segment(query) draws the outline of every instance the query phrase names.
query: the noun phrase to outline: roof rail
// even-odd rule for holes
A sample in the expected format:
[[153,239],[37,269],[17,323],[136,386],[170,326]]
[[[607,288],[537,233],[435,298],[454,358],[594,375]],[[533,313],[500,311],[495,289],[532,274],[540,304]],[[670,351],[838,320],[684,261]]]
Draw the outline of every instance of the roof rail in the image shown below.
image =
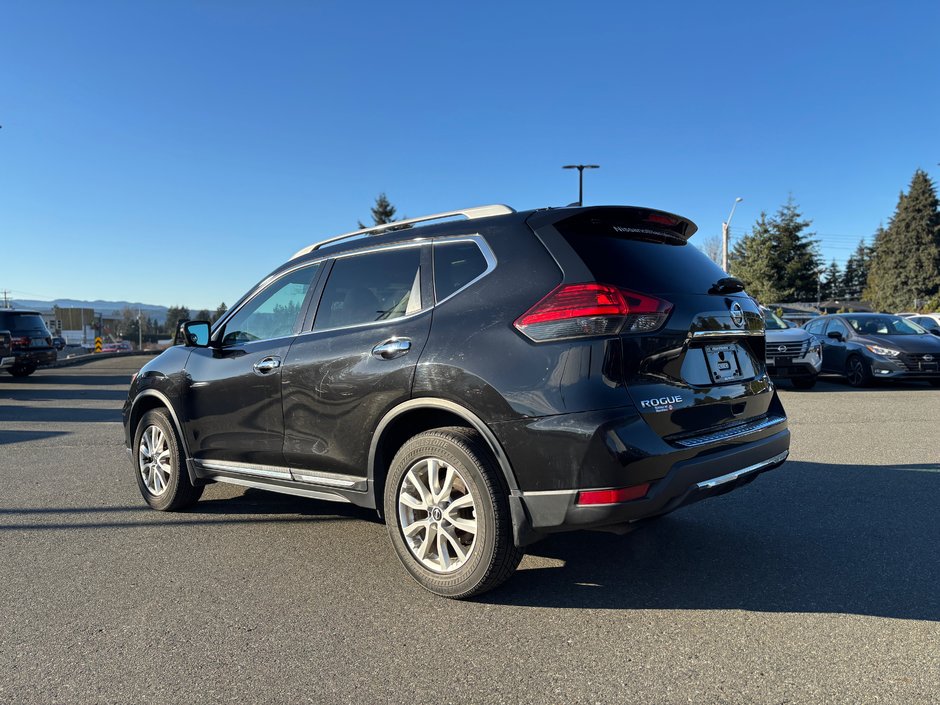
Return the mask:
[[439,213],[430,215],[392,222],[358,230],[332,237],[305,247],[294,254],[291,259],[295,259],[327,245],[343,240],[372,233],[377,234],[416,223],[443,219],[462,215],[468,219],[475,219],[514,213],[514,209],[505,205],[495,204]]

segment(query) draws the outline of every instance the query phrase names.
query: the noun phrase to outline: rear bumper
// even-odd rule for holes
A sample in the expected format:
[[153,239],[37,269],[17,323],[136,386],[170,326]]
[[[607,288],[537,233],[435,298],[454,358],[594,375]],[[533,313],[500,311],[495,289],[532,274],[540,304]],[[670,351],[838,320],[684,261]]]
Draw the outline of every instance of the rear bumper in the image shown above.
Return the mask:
[[728,492],[753,480],[757,475],[781,466],[788,454],[790,433],[786,428],[767,438],[740,447],[676,463],[663,478],[652,483],[645,498],[617,504],[582,506],[576,504],[578,490],[520,492],[520,498],[527,512],[533,532],[543,533],[626,524],[666,513],[703,499]]
[[14,353],[15,360],[12,366],[23,367],[35,367],[53,364],[57,361],[57,351],[53,348],[41,350],[32,350],[24,351],[16,350]]
[[[788,455],[790,437],[785,413],[774,391],[765,416],[716,428],[691,437],[664,438],[655,433],[633,406],[490,424],[511,464],[517,487],[511,493],[517,541],[521,546],[551,532],[633,523],[733,489],[782,464]],[[578,506],[576,502],[579,491],[625,488],[649,484],[647,494],[640,499],[615,504]]]

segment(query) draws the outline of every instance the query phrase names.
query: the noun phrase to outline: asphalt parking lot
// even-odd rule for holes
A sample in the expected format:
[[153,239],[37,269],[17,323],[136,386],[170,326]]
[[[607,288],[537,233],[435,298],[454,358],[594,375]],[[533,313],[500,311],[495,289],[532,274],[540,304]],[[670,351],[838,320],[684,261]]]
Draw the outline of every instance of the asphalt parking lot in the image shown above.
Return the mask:
[[193,511],[166,515],[144,508],[123,449],[119,411],[130,376],[144,360],[133,356],[38,372],[24,381],[0,375],[0,703],[387,702],[420,703],[923,703],[940,701],[940,390],[916,384],[857,391],[835,381],[822,382],[812,391],[781,390],[794,435],[790,462],[739,491],[695,505],[625,537],[598,533],[565,534],[534,545],[511,582],[475,602],[451,602],[431,596],[406,577],[372,511],[221,485],[211,486]]

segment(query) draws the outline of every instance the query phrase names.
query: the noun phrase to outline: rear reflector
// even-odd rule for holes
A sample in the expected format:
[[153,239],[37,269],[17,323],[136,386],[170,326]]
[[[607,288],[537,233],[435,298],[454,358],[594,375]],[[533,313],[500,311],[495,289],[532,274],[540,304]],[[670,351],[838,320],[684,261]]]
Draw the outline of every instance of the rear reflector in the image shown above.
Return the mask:
[[650,487],[649,483],[630,487],[614,489],[582,491],[578,493],[576,500],[577,506],[615,504],[635,500],[645,497]]
[[535,342],[632,332],[651,332],[662,326],[672,308],[671,303],[655,297],[600,283],[583,283],[577,284],[560,285],[515,321],[513,326]]

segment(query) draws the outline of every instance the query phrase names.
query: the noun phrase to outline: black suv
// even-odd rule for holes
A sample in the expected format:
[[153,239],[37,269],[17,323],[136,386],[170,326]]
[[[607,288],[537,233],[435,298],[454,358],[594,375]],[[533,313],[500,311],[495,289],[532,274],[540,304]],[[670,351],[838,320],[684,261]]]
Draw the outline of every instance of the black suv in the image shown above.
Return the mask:
[[52,336],[39,312],[15,309],[1,309],[0,314],[0,331],[10,331],[12,354],[14,358],[12,365],[7,368],[12,376],[22,377],[29,376],[41,365],[56,363],[57,353],[53,345]]
[[424,587],[444,597],[468,597],[494,587],[512,574],[528,544],[554,531],[615,526],[623,528],[745,483],[786,460],[789,442],[786,416],[765,368],[764,321],[755,302],[688,240],[697,227],[682,217],[640,207],[590,207],[516,212],[506,206],[485,206],[351,233],[308,246],[256,286],[216,323],[185,322],[179,344],[148,363],[133,379],[123,412],[127,444],[142,497],[157,510],[178,510],[197,500],[207,482],[223,482],[376,508],[385,519],[395,551],[407,570]]

